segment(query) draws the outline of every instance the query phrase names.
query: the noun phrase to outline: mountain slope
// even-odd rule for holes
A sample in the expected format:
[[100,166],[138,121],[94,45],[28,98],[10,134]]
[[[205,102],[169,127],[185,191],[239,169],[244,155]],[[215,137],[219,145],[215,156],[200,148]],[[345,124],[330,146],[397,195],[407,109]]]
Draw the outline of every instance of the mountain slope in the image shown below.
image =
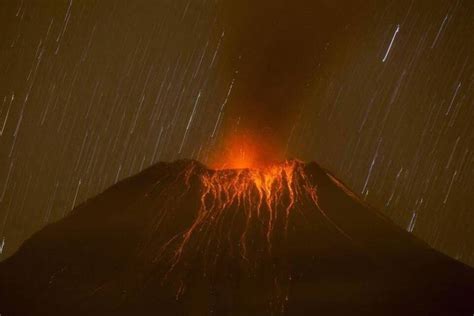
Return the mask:
[[43,229],[27,240],[17,253],[0,264],[0,314],[9,316],[26,315],[346,315],[470,315],[474,312],[474,270],[437,252],[398,227],[362,202],[341,183],[315,163],[287,162],[265,171],[243,170],[210,170],[195,161],[178,161],[174,163],[161,163],[119,183],[79,206],[66,218]]

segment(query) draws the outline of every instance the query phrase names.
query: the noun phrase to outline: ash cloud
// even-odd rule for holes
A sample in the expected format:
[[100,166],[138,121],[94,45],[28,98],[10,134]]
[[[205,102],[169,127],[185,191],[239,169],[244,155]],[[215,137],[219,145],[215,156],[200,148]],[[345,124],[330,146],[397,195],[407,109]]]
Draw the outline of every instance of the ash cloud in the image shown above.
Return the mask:
[[309,94],[312,80],[318,75],[316,66],[331,57],[325,52],[329,46],[343,49],[344,43],[363,23],[364,17],[369,15],[372,4],[368,1],[354,0],[323,1],[295,0],[232,1],[228,0],[222,4],[222,15],[225,32],[224,51],[224,62],[227,73],[234,76],[235,82],[226,111],[221,149],[225,150],[226,142],[230,134],[239,134],[260,144],[260,159],[283,159],[285,145],[292,125],[299,111],[299,103]]

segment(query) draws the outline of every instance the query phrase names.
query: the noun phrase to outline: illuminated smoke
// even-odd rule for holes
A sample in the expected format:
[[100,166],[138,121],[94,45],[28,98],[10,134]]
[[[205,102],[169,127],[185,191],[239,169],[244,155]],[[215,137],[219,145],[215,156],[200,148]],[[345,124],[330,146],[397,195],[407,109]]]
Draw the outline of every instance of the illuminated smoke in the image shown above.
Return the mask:
[[241,154],[235,147],[235,137],[239,138],[259,145],[252,149],[253,161],[258,161],[259,165],[286,159],[286,149],[290,131],[296,120],[302,104],[310,95],[314,78],[320,75],[318,66],[332,58],[328,53],[328,47],[339,50],[343,48],[345,43],[357,30],[352,24],[354,20],[368,14],[369,1],[353,0],[322,1],[296,0],[273,0],[253,1],[249,0],[235,1],[228,0],[221,3],[222,21],[224,29],[223,43],[224,69],[232,84],[231,93],[227,96],[222,136],[215,151],[222,155],[235,156]]

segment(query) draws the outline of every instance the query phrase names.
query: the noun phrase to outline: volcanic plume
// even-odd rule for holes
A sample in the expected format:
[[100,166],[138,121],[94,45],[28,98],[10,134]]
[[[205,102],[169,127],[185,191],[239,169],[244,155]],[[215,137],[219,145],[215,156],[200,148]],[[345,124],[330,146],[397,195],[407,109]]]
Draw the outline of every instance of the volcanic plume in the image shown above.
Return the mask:
[[66,218],[41,230],[26,242],[15,255],[0,264],[0,312],[4,315],[308,315],[468,315],[473,312],[474,270],[435,251],[406,232],[396,227],[375,210],[366,205],[342,183],[315,163],[305,163],[293,160],[251,169],[210,169],[195,161],[186,160],[172,163],[160,163],[113,186],[101,194],[80,205]]
[[[221,2],[221,18],[224,31],[222,35],[223,68],[232,83],[225,104],[223,131],[216,150],[218,156],[211,161],[212,165],[222,165],[221,160],[228,161],[229,157],[243,155],[249,150],[244,144],[252,147],[253,162],[259,165],[278,160],[285,159],[286,144],[292,127],[300,110],[300,104],[309,96],[314,78],[321,75],[318,65],[331,61],[327,49],[340,52],[351,38],[362,28],[373,7],[372,1],[352,0],[292,0],[234,1],[230,0]],[[252,164],[245,167],[256,167]]]

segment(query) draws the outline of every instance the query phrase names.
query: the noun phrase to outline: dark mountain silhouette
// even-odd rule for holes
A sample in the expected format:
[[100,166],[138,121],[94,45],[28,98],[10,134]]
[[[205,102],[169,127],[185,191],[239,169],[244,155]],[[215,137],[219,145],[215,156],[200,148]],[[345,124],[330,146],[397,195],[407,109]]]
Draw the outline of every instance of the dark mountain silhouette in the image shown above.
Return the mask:
[[[67,217],[46,227],[27,240],[16,254],[0,264],[0,312],[2,316],[55,315],[430,315],[472,315],[474,311],[474,270],[432,249],[363,203],[341,183],[315,163],[287,162],[288,169],[279,169],[269,178],[256,176],[248,183],[250,170],[210,170],[194,161],[179,161],[172,163],[160,163],[115,185],[79,206]],[[270,178],[273,183],[261,184]],[[276,192],[267,192],[268,187]]]

